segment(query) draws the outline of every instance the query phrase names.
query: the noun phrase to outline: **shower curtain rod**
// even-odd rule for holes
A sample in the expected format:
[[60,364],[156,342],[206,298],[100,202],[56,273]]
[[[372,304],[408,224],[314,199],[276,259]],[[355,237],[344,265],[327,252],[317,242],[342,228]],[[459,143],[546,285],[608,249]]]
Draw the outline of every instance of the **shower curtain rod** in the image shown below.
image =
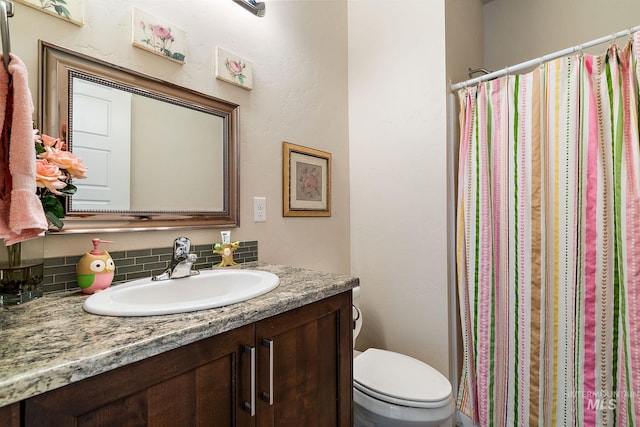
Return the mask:
[[478,83],[500,77],[538,65],[540,65],[548,61],[572,54],[587,48],[611,41],[621,37],[628,36],[640,30],[640,26],[636,26],[631,28],[578,45],[549,54],[527,61],[478,77],[454,84],[449,87],[452,92],[467,86],[472,86]]

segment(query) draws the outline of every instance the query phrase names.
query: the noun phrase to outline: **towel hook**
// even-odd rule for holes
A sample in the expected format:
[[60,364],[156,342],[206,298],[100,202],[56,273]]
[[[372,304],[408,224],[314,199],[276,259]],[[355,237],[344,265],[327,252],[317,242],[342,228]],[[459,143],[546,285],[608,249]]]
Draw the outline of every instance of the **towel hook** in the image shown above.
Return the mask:
[[2,51],[3,61],[5,69],[9,72],[10,50],[10,36],[9,29],[8,18],[13,16],[14,12],[14,6],[12,2],[3,0],[0,0],[0,34],[2,41]]

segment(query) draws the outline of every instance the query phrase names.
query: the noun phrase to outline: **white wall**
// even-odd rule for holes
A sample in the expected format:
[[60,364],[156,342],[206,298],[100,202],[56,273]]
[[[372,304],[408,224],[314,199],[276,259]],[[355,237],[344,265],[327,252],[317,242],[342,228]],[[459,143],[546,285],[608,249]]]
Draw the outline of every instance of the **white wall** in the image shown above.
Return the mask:
[[[240,105],[241,161],[241,227],[232,231],[233,240],[258,240],[260,261],[293,265],[349,274],[349,188],[347,92],[347,1],[269,1],[265,18],[255,17],[230,0],[111,0],[107,1],[85,0],[85,24],[79,27],[18,3],[15,4],[15,16],[9,20],[13,52],[22,58],[29,70],[31,90],[35,100],[37,89],[37,40],[41,39],[92,56],[210,95],[225,99]],[[282,144],[283,140],[331,152],[333,157],[332,218],[282,218]],[[187,31],[187,64],[180,65],[131,46],[131,6],[137,6]],[[117,242],[109,250],[132,249],[171,245],[175,237],[183,233],[196,244],[221,241],[217,230],[183,231],[174,230],[163,232],[129,233],[97,236]],[[214,78],[214,51],[216,44],[251,61],[254,67],[254,89],[250,92]],[[89,249],[92,235],[54,236],[45,238],[46,257],[80,254]],[[254,223],[252,210],[254,196],[267,196],[267,223]]]
[[364,323],[358,342],[359,349],[374,346],[401,352],[423,360],[448,375],[448,316],[446,230],[446,104],[444,1],[404,0],[349,0],[349,130],[351,173],[351,247],[352,273],[361,279],[361,301]]

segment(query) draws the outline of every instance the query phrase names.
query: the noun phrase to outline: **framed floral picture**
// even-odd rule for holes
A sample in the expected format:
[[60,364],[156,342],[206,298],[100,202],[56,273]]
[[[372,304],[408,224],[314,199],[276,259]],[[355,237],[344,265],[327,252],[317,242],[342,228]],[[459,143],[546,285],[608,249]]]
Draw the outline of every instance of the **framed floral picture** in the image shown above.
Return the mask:
[[185,50],[186,42],[186,35],[184,31],[171,24],[144,11],[133,7],[132,18],[133,18],[132,29],[132,45],[150,52],[184,65],[186,58]]
[[283,146],[283,217],[298,217],[302,216],[317,217],[331,217],[331,154],[326,152],[290,143],[284,141]]
[[67,21],[82,27],[83,23],[84,5],[83,0],[49,0],[45,1],[39,0],[16,0],[17,2],[34,8],[40,11]]
[[216,47],[215,58],[215,74],[217,79],[225,81],[248,90],[253,89],[253,66],[251,62],[220,47]]

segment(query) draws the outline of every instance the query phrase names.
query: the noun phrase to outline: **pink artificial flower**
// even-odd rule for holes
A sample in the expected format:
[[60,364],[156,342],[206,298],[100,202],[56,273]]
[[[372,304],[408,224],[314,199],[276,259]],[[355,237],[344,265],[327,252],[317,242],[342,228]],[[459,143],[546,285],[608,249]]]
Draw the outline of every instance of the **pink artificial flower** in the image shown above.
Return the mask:
[[57,190],[65,188],[67,184],[61,180],[67,178],[61,170],[55,165],[43,159],[36,159],[36,186],[42,188],[46,188],[53,193],[59,195],[63,194]]
[[88,170],[88,168],[84,167],[81,162],[82,160],[76,157],[73,153],[45,145],[45,152],[40,154],[38,158],[47,160],[58,167],[67,171],[72,177],[80,179],[86,178],[85,174]]
[[65,144],[58,138],[54,138],[43,133],[40,137],[41,142],[42,142],[45,147],[53,147],[53,148],[62,150],[63,149]]

